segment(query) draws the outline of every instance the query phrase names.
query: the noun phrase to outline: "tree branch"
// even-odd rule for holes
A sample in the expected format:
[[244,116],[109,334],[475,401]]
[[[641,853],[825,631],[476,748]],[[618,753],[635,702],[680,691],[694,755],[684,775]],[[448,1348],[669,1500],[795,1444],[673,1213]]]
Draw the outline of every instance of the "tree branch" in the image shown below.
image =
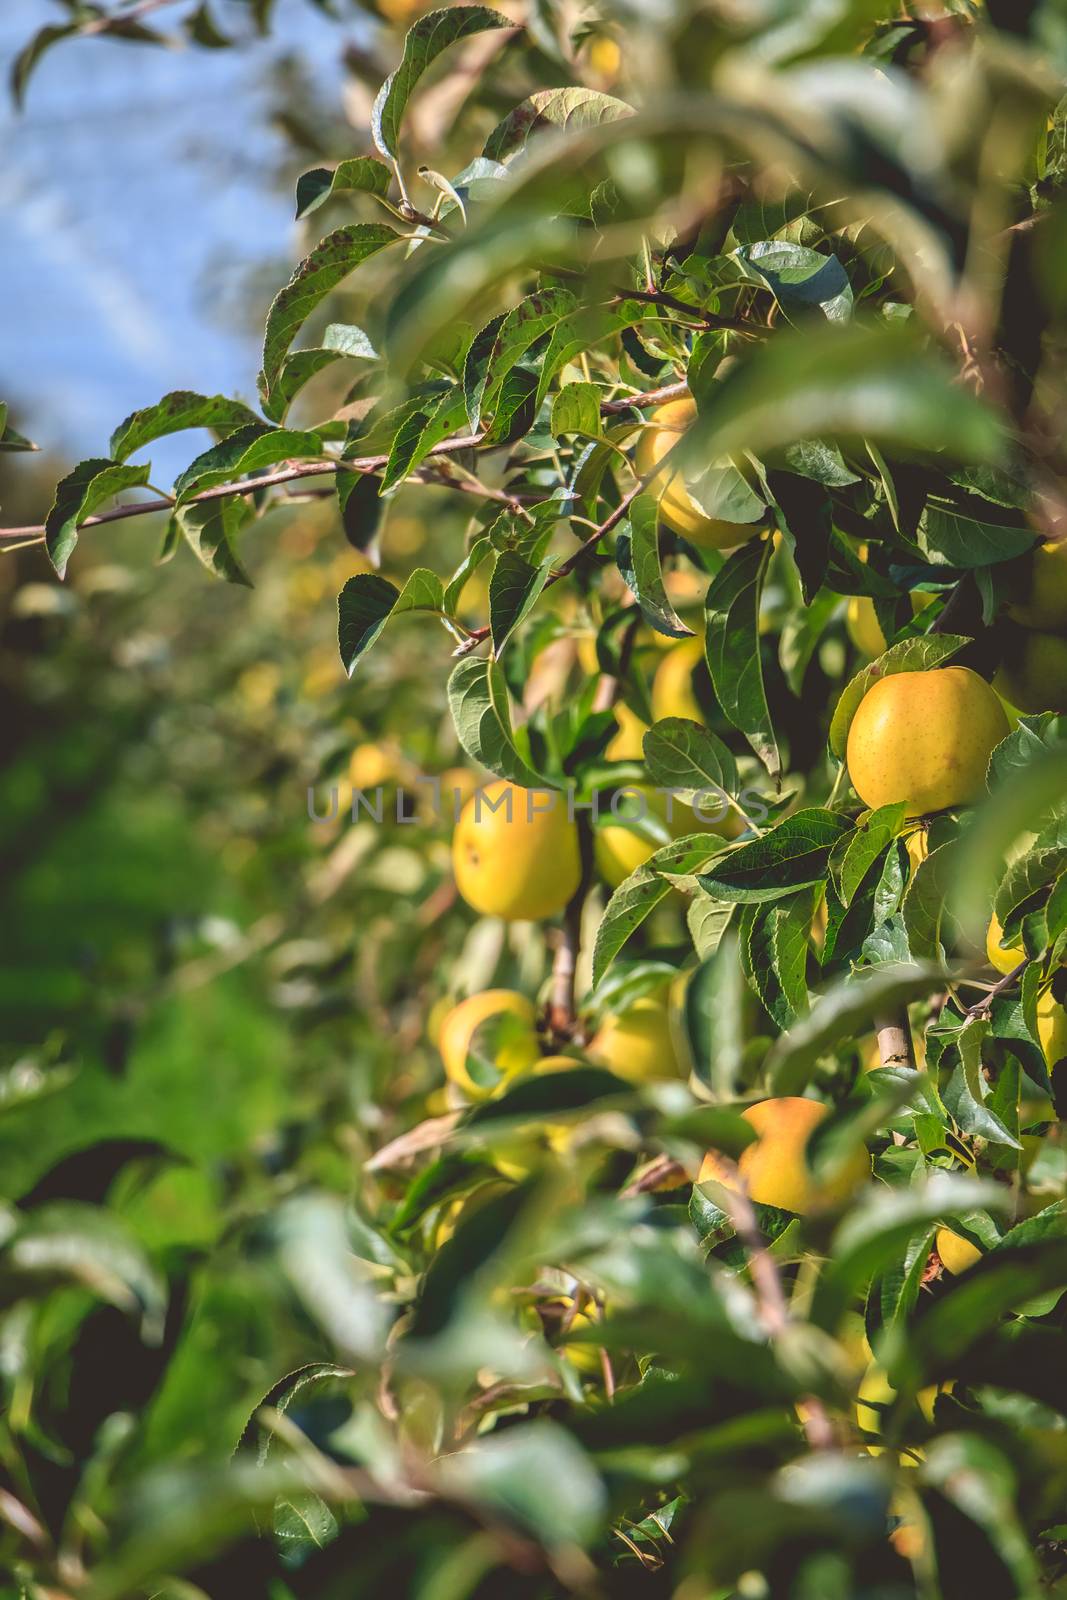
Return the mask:
[[[389,461],[387,453],[359,458],[286,463],[276,471],[253,478],[215,486],[189,498],[188,504],[217,500],[232,494],[246,495],[301,479],[347,471],[368,474],[380,471]],[[174,510],[175,497],[167,496],[152,500],[118,505],[78,523],[78,530],[144,515],[151,515]],[[607,415],[614,415],[631,408],[648,408],[688,392],[685,383],[676,383],[643,393],[603,402],[600,410]],[[486,435],[482,432],[459,436],[443,441],[425,458],[429,462],[484,445]],[[45,536],[46,526],[42,524],[0,529],[0,541],[39,540]],[[484,496],[518,507],[522,497],[482,486]],[[416,481],[451,487],[461,487],[426,475]],[[476,492],[470,487],[465,492]]]
[[981,1017],[990,1010],[994,1001],[1020,978],[1030,964],[1030,957],[1025,957],[1009,973],[1004,976],[977,1002],[966,1010],[964,1014],[965,1020]]
[[553,964],[548,1015],[548,1024],[555,1043],[568,1044],[574,1037],[576,1021],[575,988],[584,905],[592,878],[593,856],[593,840],[588,818],[583,815],[576,819],[582,867],[579,886],[565,910]]
[[882,1068],[897,1067],[914,1068],[914,1062],[909,1021],[906,1010],[902,1009],[898,1012],[874,1018],[881,1064]]

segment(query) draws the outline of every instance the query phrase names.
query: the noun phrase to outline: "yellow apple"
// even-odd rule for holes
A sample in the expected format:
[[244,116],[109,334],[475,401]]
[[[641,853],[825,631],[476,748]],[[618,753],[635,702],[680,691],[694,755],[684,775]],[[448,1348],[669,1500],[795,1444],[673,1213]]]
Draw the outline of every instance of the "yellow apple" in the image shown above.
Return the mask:
[[967,668],[948,667],[934,670],[896,673],[875,681],[858,706],[847,737],[847,762],[850,780],[864,804],[873,809],[903,800],[910,816],[918,815],[972,802],[982,794],[991,750],[1008,734],[1008,723],[999,700],[985,680]]
[[576,824],[568,816],[566,796],[551,790],[528,790],[499,779],[476,793],[463,809],[453,837],[453,864],[458,892],[475,911],[509,920],[537,920],[553,916],[565,907],[578,889],[581,879],[581,860]]
[[871,1164],[867,1150],[855,1151],[829,1182],[817,1183],[805,1160],[805,1148],[814,1130],[829,1113],[828,1105],[802,1097],[770,1098],[746,1108],[742,1115],[758,1136],[741,1154],[735,1169],[714,1151],[708,1152],[701,1167],[698,1182],[713,1180],[729,1188],[737,1187],[737,1176],[744,1181],[752,1201],[801,1214],[840,1205],[870,1178]]
[[639,998],[617,1016],[610,1016],[602,1023],[587,1050],[590,1059],[631,1083],[670,1079],[687,1075],[674,1044],[670,1018],[669,991],[666,986],[656,993]]
[[[682,475],[668,468],[650,483],[650,491],[659,494],[659,516],[666,526],[694,544],[705,548],[728,549],[746,541],[759,531],[756,525],[734,523],[707,517],[688,494]],[[688,396],[664,404],[651,413],[648,424],[640,434],[635,455],[636,470],[643,479],[678,442],[696,417],[696,403]]]
[[1067,630],[1067,540],[1040,543],[1028,558],[1017,598],[1006,606],[1007,614],[1028,629],[1054,633]]
[[651,690],[651,703],[655,721],[671,717],[685,718],[703,724],[704,716],[693,689],[693,672],[704,657],[704,647],[702,638],[692,638],[675,645],[665,654],[654,675]]
[[[484,1027],[484,1036],[491,1047],[486,1051],[498,1073],[506,1078],[531,1068],[541,1056],[535,1030],[536,1014],[533,1003],[525,996],[511,990],[493,989],[473,995],[457,1004],[440,1023],[437,1042],[447,1077],[470,1099],[484,1099],[493,1094],[498,1084],[480,1085],[471,1078],[467,1064],[475,1034]],[[492,1049],[492,1023],[499,1024],[499,1043]],[[502,1019],[515,1019],[508,1024]]]

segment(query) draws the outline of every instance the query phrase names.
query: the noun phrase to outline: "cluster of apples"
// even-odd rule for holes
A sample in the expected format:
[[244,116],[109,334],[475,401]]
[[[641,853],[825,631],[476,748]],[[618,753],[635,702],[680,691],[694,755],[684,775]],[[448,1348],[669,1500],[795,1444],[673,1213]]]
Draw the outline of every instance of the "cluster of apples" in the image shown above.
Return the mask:
[[[1003,666],[996,688],[968,667],[947,667],[875,678],[856,711],[848,734],[846,760],[853,789],[869,809],[902,802],[910,819],[973,803],[983,794],[989,756],[1011,728],[1002,698],[1030,710],[1035,697]],[[577,828],[564,803],[529,808],[525,791],[500,779],[467,802],[453,834],[453,863],[458,892],[476,912],[510,921],[547,919],[561,913],[579,890],[583,873]],[[840,1205],[871,1176],[868,1152],[859,1149],[826,1180],[817,1182],[806,1160],[807,1142],[830,1108],[806,1097],[777,1097],[749,1106],[743,1114],[756,1136],[735,1164],[710,1151],[697,1180],[734,1186],[741,1180],[753,1202],[802,1214]],[[443,1020],[437,1040],[453,1095],[467,1103],[501,1093],[520,1075],[568,1070],[578,1056],[542,1053],[534,1002],[513,990],[494,989],[460,1001]],[[685,1050],[672,1029],[672,985],[604,1020],[584,1047],[583,1057],[634,1083],[685,1076]],[[1031,630],[1028,661],[1043,662],[1052,647],[1063,650],[1062,684],[1067,689],[1067,638],[1043,630],[1067,623],[1067,545],[1041,545],[1029,559],[1028,575],[1012,608],[1012,626]],[[692,501],[679,474],[666,470],[656,483],[662,522],[695,545],[725,550],[759,531],[706,517]],[[704,719],[693,689],[693,673],[702,656],[702,642],[697,638],[666,648],[653,676],[653,715]],[[693,400],[684,398],[659,408],[641,434],[636,451],[637,471],[648,478],[696,414]],[[601,877],[614,888],[650,855],[655,846],[623,826],[596,829],[595,862]],[[1039,1003],[1041,1042],[1051,1065],[1067,1052],[1067,1014],[1048,989]],[[640,760],[646,726],[631,710],[620,705],[610,759]],[[849,630],[872,655],[886,646],[870,601],[850,606]],[[936,1238],[942,1264],[950,1273],[966,1270],[981,1252],[947,1227]],[[1022,950],[1003,950],[995,918],[989,930],[988,955],[995,968],[1006,973],[1022,960]],[[670,825],[675,836],[700,825],[686,807]],[[739,828],[732,817],[714,826],[731,838]],[[1045,683],[1041,698],[1067,699]],[[908,845],[914,869],[925,852]],[[648,803],[654,811],[660,798],[647,790]],[[472,1074],[472,1061],[486,1069]]]

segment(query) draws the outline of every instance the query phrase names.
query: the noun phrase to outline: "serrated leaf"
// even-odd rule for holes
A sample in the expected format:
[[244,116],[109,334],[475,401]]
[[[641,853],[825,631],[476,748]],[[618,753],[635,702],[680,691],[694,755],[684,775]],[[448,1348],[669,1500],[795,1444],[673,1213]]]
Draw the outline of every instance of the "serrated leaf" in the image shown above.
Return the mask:
[[930,852],[920,863],[910,880],[901,907],[911,953],[916,959],[942,960],[944,953],[943,924],[949,916],[945,899],[952,883],[958,855],[950,842]]
[[671,883],[659,874],[666,872],[673,875],[691,872],[722,850],[725,843],[713,834],[695,834],[675,840],[659,849],[616,888],[609,901],[597,931],[592,962],[592,983],[597,988],[611,964],[631,935],[671,890]]
[[553,399],[550,427],[555,438],[568,434],[598,435],[600,431],[600,391],[597,385],[591,382],[577,381],[565,385]]
[[906,808],[902,802],[879,808],[860,821],[852,838],[849,842],[836,876],[837,890],[843,905],[847,907],[869,871],[889,844],[894,840],[903,823]]
[[103,504],[125,489],[147,485],[150,468],[148,464],[136,466],[120,464],[108,459],[94,458],[83,462],[57,484],[55,501],[46,518],[45,525],[47,553],[57,574],[62,580],[70,557],[77,543],[79,526]]
[[478,427],[477,417],[494,410],[502,387],[508,375],[530,348],[576,308],[575,296],[567,289],[549,287],[529,295],[505,315],[497,331],[485,363],[475,414],[468,409],[472,427]]
[[900,672],[926,671],[943,665],[973,641],[960,635],[940,634],[905,639],[892,646],[880,656],[860,670],[849,682],[839,699],[832,718],[829,735],[830,749],[840,760],[845,758],[848,734],[854,716],[867,692],[878,679]]
[[846,487],[860,481],[859,477],[848,468],[838,448],[817,440],[802,440],[787,447],[782,454],[791,471],[828,487]]
[[623,579],[636,598],[643,617],[654,630],[668,637],[692,637],[692,632],[675,612],[664,587],[659,552],[659,511],[655,496],[641,493],[631,504],[627,521],[616,534],[615,560]]
[[470,658],[459,663],[451,675],[448,685],[448,699],[459,742],[468,755],[497,776],[526,788],[557,787],[533,770],[519,751],[512,729],[507,687],[502,670],[496,661]]
[[536,405],[540,407],[560,369],[583,352],[593,348],[614,335],[647,319],[652,307],[636,301],[629,301],[617,306],[579,306],[557,323],[551,334],[541,363]]
[[497,558],[488,587],[490,622],[494,652],[499,656],[509,636],[529,614],[544,587],[551,569],[551,561],[533,565],[515,550],[504,550]]
[[383,224],[356,223],[340,228],[326,237],[297,268],[289,282],[277,295],[269,310],[266,322],[260,387],[265,399],[270,400],[286,356],[299,329],[324,298],[361,264],[400,237],[394,229]]
[[961,497],[957,503],[928,496],[916,535],[918,546],[931,563],[967,569],[980,568],[1008,560],[1032,548],[1034,541],[1034,531],[1031,525],[1017,521],[993,520],[989,503],[974,497]]
[[825,876],[831,851],[838,840],[854,828],[848,819],[820,808],[808,808],[795,813],[757,839],[733,849],[707,873],[700,875],[699,883],[713,898],[741,903],[779,899],[802,887],[821,881]]
[[175,481],[174,492],[179,506],[209,489],[252,476],[272,466],[295,459],[329,460],[321,438],[313,432],[281,429],[269,430],[260,423],[240,428],[196,458]]
[[616,121],[634,114],[632,106],[598,91],[574,86],[539,91],[517,106],[490,134],[483,149],[483,156],[501,163],[525,148],[531,137],[544,130],[576,130]]
[[338,598],[338,641],[342,661],[350,678],[359,660],[377,639],[391,615],[417,610],[444,614],[444,590],[440,579],[428,569],[416,569],[408,577],[402,590],[376,573],[358,574],[346,582]]
[[466,415],[462,388],[456,383],[439,396],[428,398],[426,408],[410,413],[403,421],[395,434],[379,490],[383,495],[410,476],[444,439],[455,433],[462,425]]
[[971,1019],[957,1033],[954,1041],[960,1060],[942,1091],[944,1103],[963,1133],[1021,1150],[1020,1141],[986,1103],[987,1089],[982,1072],[982,1043],[989,1035],[991,1026],[988,1019]]
[[264,413],[272,422],[281,423],[295,396],[317,373],[343,359],[378,360],[378,354],[366,333],[358,325],[330,324],[324,332],[322,346],[293,352],[285,359],[270,395],[264,402]]
[[736,254],[750,271],[770,288],[787,318],[806,311],[820,310],[830,322],[845,322],[852,316],[853,294],[846,272],[836,257],[785,240],[760,240],[742,246]]
[[736,793],[738,781],[736,762],[728,747],[713,733],[696,722],[681,718],[667,718],[656,722],[643,737],[644,762],[655,783],[676,792],[676,797],[690,805],[698,794],[718,798]]
[[112,435],[109,447],[111,456],[115,461],[122,461],[145,445],[157,439],[186,429],[207,428],[225,434],[249,425],[263,426],[252,410],[241,402],[217,395],[210,397],[187,391],[175,391],[163,397],[157,404],[135,411],[118,426]]
[[760,652],[759,615],[762,588],[771,551],[771,541],[752,540],[730,555],[711,583],[706,596],[706,621],[705,644],[708,666],[716,699],[730,722],[743,733],[773,778],[781,771],[779,753],[765,693]]
[[393,175],[389,166],[374,157],[362,156],[341,161],[335,169],[317,168],[305,172],[298,180],[296,190],[296,219],[301,220],[334,196],[341,193],[367,193],[381,200],[388,194]]
[[236,536],[252,517],[252,509],[243,497],[234,495],[177,506],[173,514],[174,523],[201,564],[217,578],[251,588],[251,581],[237,555],[235,545]]
[[385,81],[375,101],[371,116],[371,134],[377,148],[386,157],[395,160],[399,154],[399,130],[408,101],[422,74],[442,52],[454,43],[479,32],[500,28],[514,28],[512,20],[484,6],[460,6],[428,12],[418,19],[406,34],[401,62]]
[[776,905],[756,907],[748,932],[747,947],[748,968],[761,1003],[779,1029],[786,1030],[809,1009],[806,977],[812,910],[812,894],[802,893]]

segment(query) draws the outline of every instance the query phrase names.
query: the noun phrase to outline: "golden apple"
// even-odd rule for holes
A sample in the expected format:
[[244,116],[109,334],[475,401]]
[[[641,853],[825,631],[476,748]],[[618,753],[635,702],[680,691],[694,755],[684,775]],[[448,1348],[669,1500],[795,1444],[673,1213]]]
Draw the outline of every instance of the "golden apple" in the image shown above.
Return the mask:
[[[756,525],[734,523],[707,517],[688,494],[682,475],[668,468],[649,484],[650,491],[659,494],[659,517],[667,527],[698,546],[717,549],[729,549],[747,540],[759,531]],[[635,455],[636,472],[644,479],[676,444],[694,420],[697,408],[692,398],[687,396],[659,406],[650,415],[649,423],[640,434]]]
[[[526,997],[512,990],[492,989],[473,995],[457,1004],[440,1023],[437,1042],[447,1077],[470,1099],[484,1099],[495,1093],[498,1083],[478,1084],[472,1078],[468,1069],[468,1058],[475,1035],[482,1027],[488,1046],[485,1052],[498,1073],[505,1078],[529,1069],[539,1060],[540,1052],[535,1030],[536,1014],[533,1003]],[[498,1038],[494,1049],[493,1024],[497,1025]]]
[[1025,952],[1021,946],[1005,948],[1001,944],[1003,929],[999,920],[994,912],[989,925],[986,938],[986,953],[988,959],[995,969],[1005,975],[1013,971],[1025,959]]
[[981,1258],[982,1251],[970,1242],[948,1228],[941,1227],[936,1234],[935,1247],[945,1270],[952,1275],[957,1275],[966,1271]]
[[713,1151],[706,1153],[697,1182],[713,1180],[729,1188],[737,1187],[737,1174],[745,1183],[752,1201],[800,1214],[839,1205],[871,1177],[871,1160],[866,1150],[855,1151],[829,1182],[817,1182],[806,1163],[805,1148],[814,1130],[829,1113],[829,1106],[807,1098],[786,1096],[764,1100],[745,1109],[742,1116],[756,1132],[757,1139],[745,1148],[734,1168]]
[[[896,1400],[897,1392],[890,1384],[884,1368],[873,1358],[859,1383],[855,1406],[855,1417],[861,1432],[866,1435],[882,1433],[886,1411]],[[918,1393],[916,1399],[920,1410],[927,1421],[932,1421],[938,1386],[929,1386]],[[908,1447],[900,1451],[900,1465],[914,1467],[921,1463],[922,1453]],[[868,1454],[875,1456],[882,1454],[887,1446],[865,1441]]]
[[[688,834],[709,831],[726,838],[736,838],[743,826],[735,811],[728,809],[723,816],[710,820],[683,802],[644,785],[627,785],[619,809],[636,820],[646,815],[661,822],[672,838],[681,838]],[[616,888],[662,845],[620,824],[598,827],[594,834],[594,857],[599,874],[611,888]],[[717,807],[709,800],[707,811],[713,813]]]
[[993,683],[997,692],[1014,707],[1026,714],[1035,714],[1047,711],[1060,712],[1067,710],[1067,634],[1020,630],[1008,634],[1004,640],[1002,661]]
[[1062,1003],[1056,999],[1051,988],[1047,988],[1040,996],[1037,1003],[1037,1027],[1038,1035],[1048,1066],[1052,1068],[1067,1055],[1067,1011]]
[[511,920],[537,920],[555,915],[564,908],[579,888],[582,872],[577,827],[568,815],[566,796],[551,790],[528,790],[499,779],[476,793],[463,809],[453,837],[453,865],[458,892],[476,912]]
[[1008,734],[1008,723],[999,700],[985,680],[963,666],[896,674],[876,680],[859,705],[847,736],[847,762],[850,780],[864,804],[872,809],[902,801],[912,817],[972,802],[982,794],[991,750]]
[[1006,606],[1007,614],[1028,629],[1054,633],[1067,630],[1067,540],[1040,543],[1028,558],[1017,598]]
[[704,657],[704,644],[702,638],[692,638],[673,646],[664,656],[654,675],[651,690],[651,703],[655,721],[671,717],[685,718],[703,724],[704,716],[693,689],[693,672]]
[[670,1079],[685,1076],[687,1071],[679,1059],[672,1033],[669,1005],[669,992],[666,986],[656,993],[638,998],[617,1016],[610,1016],[602,1023],[586,1051],[591,1059],[630,1083]]
[[622,701],[614,706],[614,715],[618,730],[604,751],[608,760],[619,761],[625,760],[636,761],[643,761],[643,737],[649,726]]
[[[851,596],[846,609],[846,628],[853,643],[860,652],[873,658],[882,654],[887,649],[887,641],[877,615],[874,600],[868,596]],[[913,593],[910,597],[913,616],[932,602],[933,595],[928,593]]]

